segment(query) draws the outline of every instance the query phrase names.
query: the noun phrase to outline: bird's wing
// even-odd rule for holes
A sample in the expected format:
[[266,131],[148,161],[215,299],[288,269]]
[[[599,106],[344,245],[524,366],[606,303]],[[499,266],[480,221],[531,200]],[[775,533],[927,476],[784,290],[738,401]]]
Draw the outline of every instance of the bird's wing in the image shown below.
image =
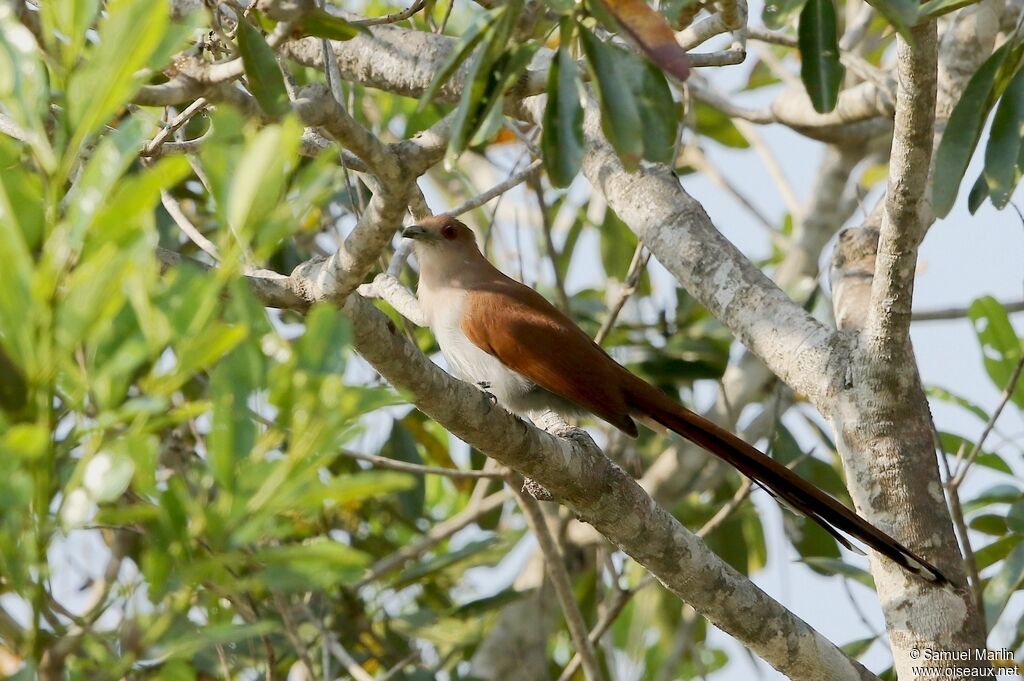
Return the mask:
[[462,331],[471,342],[535,384],[584,408],[632,436],[637,436],[637,426],[629,415],[623,391],[622,368],[567,317],[531,288],[508,278],[475,287],[467,293],[461,325]]

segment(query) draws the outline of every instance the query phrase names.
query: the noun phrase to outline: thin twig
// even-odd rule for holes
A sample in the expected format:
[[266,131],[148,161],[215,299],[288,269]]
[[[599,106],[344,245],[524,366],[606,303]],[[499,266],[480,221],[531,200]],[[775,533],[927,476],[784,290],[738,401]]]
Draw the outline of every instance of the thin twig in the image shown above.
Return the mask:
[[594,651],[593,645],[589,638],[585,623],[575,600],[570,579],[562,556],[551,534],[537,500],[522,491],[520,477],[510,475],[506,483],[514,490],[528,526],[536,537],[543,554],[547,568],[571,636],[581,659],[587,681],[601,681],[605,678]]
[[210,104],[205,98],[201,97],[194,101],[187,107],[165,124],[149,143],[143,149],[142,156],[151,157],[158,154],[160,148],[169,137],[196,115],[204,110]]
[[375,467],[419,474],[429,474],[440,475],[455,479],[475,479],[488,478],[493,479],[503,477],[501,473],[481,470],[467,470],[415,464],[396,460],[386,457],[345,450],[341,450],[341,454],[347,457],[372,463]]
[[[969,314],[969,307],[957,307],[955,308],[950,308],[916,312],[912,313],[911,318],[911,322],[920,322],[953,320],[967,318]],[[1024,301],[1016,301],[1002,304],[1007,313],[1015,313],[1024,312]]]
[[776,186],[783,201],[793,219],[794,225],[798,224],[802,221],[803,209],[801,203],[772,151],[753,125],[744,119],[735,119],[734,124],[755,150]]
[[160,190],[162,204],[182,232],[199,248],[210,256],[217,263],[221,262],[220,254],[216,246],[197,229],[184,213],[178,201],[166,190]]
[[319,630],[324,646],[328,648],[331,654],[346,670],[356,681],[373,681],[373,676],[362,667],[349,653],[341,643],[307,605],[302,605],[307,617]]
[[[975,554],[971,543],[965,518],[957,486],[952,485],[952,476],[947,454],[934,423],[932,421],[932,430],[935,447],[939,451],[941,467],[945,477],[945,487],[950,513],[963,555],[963,561],[969,577],[969,583],[977,612],[984,617],[983,592]],[[963,443],[957,457],[963,454]]]
[[957,469],[949,484],[955,488],[960,487],[970,467],[981,450],[985,441],[992,430],[1001,413],[1014,394],[1024,366],[1024,354],[1022,354],[1006,386],[1003,391],[1001,399],[982,432],[981,436],[973,446],[961,467],[960,456],[957,460]]
[[416,661],[420,658],[420,651],[415,650],[397,663],[376,681],[389,681],[397,677],[404,669],[408,665]]
[[364,27],[396,23],[409,18],[424,8],[426,4],[426,0],[417,0],[410,6],[404,10],[381,17],[353,20],[350,21],[351,24]]
[[[406,562],[420,555],[456,532],[476,521],[482,516],[501,506],[514,495],[508,490],[502,490],[477,501],[472,498],[464,510],[445,521],[436,525],[421,538],[374,563],[367,572],[352,588],[357,589],[377,579],[386,573],[401,566]],[[486,489],[485,485],[476,489]],[[481,479],[482,483],[489,482]]]
[[512,175],[502,182],[496,185],[447,212],[452,215],[457,216],[479,207],[498,196],[517,186],[538,172],[542,166],[542,161],[538,158],[521,170]]
[[614,325],[626,302],[636,290],[637,286],[651,255],[641,242],[636,247],[622,287],[616,300],[609,310],[609,314],[602,323],[594,339],[595,343],[601,345],[607,337]]
[[543,188],[540,182],[536,177],[531,177],[528,183],[538,203],[542,221],[542,230],[548,257],[551,262],[555,280],[555,287],[559,306],[564,313],[568,314],[570,310],[570,302],[565,287],[564,279],[558,264],[558,254],[553,241],[551,215],[544,198]]

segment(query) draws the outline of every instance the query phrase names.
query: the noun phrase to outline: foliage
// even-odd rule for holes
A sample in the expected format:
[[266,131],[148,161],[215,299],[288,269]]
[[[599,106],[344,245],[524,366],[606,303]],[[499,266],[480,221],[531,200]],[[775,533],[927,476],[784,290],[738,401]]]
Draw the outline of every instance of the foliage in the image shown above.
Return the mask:
[[995,110],[984,157],[984,169],[973,185],[968,198],[968,206],[972,215],[987,198],[998,210],[1006,207],[1024,171],[1024,35],[1019,27],[982,65],[973,76],[951,115],[937,151],[936,167],[932,183],[932,200],[936,215],[943,218],[952,209],[969,162],[979,142],[990,112]]
[[[204,11],[176,21],[150,0],[63,0],[39,3],[37,33],[0,5],[0,112],[19,134],[0,134],[0,457],[0,664],[14,658],[19,678],[105,679],[285,678],[307,667],[317,678],[341,675],[341,650],[371,675],[413,679],[471,679],[469,662],[499,616],[524,595],[486,571],[510,555],[524,535],[520,516],[500,495],[501,481],[389,470],[358,455],[452,471],[482,468],[484,460],[372,379],[351,350],[351,328],[338,309],[318,305],[304,314],[266,310],[253,298],[241,275],[259,265],[285,272],[328,247],[355,221],[373,189],[336,164],[337,155],[303,156],[303,128],[292,112],[292,86],[326,82],[323,72],[283,58],[271,44],[277,20],[255,7],[227,22]],[[344,90],[352,117],[378,135],[406,138],[451,115],[447,168],[431,171],[439,196],[461,195],[472,183],[464,166],[485,153],[500,156],[510,135],[505,109],[535,54],[553,48],[539,149],[546,175],[533,192],[557,238],[523,246],[544,254],[558,289],[578,269],[603,270],[602,280],[635,284],[629,307],[603,340],[610,352],[665,391],[688,398],[696,381],[720,381],[736,347],[729,332],[680,288],[671,307],[658,302],[648,273],[635,270],[637,237],[614,212],[570,190],[584,154],[584,97],[597,98],[601,128],[628,169],[655,162],[677,165],[683,122],[695,140],[742,152],[751,145],[725,112],[681,95],[688,62],[671,37],[693,3],[588,2],[554,2],[528,32],[521,1],[454,14],[458,43],[419,101],[352,85]],[[610,628],[606,667],[623,658],[642,673],[666,667],[680,678],[698,678],[730,661],[709,637],[708,627],[659,586],[638,590]],[[943,152],[946,188],[958,186],[989,110],[996,110],[983,177],[986,195],[1005,206],[1020,176],[1019,146],[1007,137],[1020,126],[1021,74],[1016,44],[980,70]],[[986,614],[993,625],[1023,580],[1024,494],[1007,461],[988,447],[972,460],[1001,478],[1000,484],[963,501],[969,526],[992,541],[977,551]],[[162,83],[184,49],[206,65],[221,53],[240,60],[238,84],[256,102],[250,110],[207,102],[175,132],[167,122],[178,113],[132,103],[140,86]],[[834,108],[842,79],[833,0],[772,3],[764,18],[778,28],[797,22],[803,79],[818,112]],[[847,496],[834,444],[815,420],[809,427],[821,444],[812,452],[776,414],[769,444],[774,455],[838,498]],[[764,524],[753,506],[744,502],[706,539],[736,570],[753,575],[770,560]],[[982,298],[970,308],[989,377],[1001,391],[1021,358],[1021,342],[998,302]],[[874,588],[867,571],[844,560],[834,540],[805,519],[785,517],[788,544],[811,569]],[[582,611],[591,623],[607,603],[644,578],[634,563],[612,577],[593,565],[598,550],[586,548],[587,560],[571,571]],[[671,513],[696,529],[739,492],[739,481],[709,469],[705,486],[673,499]],[[564,290],[566,307],[591,335],[617,313],[612,285]],[[291,35],[353,40],[367,29],[318,8],[290,26]],[[949,11],[960,0],[874,1],[900,31],[920,13]],[[643,470],[670,446],[666,436],[645,432],[622,463]],[[551,635],[549,663],[556,675],[573,647],[560,620]],[[185,236],[169,206],[178,206],[212,248],[205,252]],[[144,152],[155,140],[203,140],[200,146]],[[154,255],[161,246],[187,258],[183,266],[164,269]],[[984,420],[990,415],[950,391],[932,391]],[[745,88],[769,86],[778,81],[762,63]],[[947,452],[974,446],[963,435],[941,434]],[[468,83],[456,102],[440,96],[457,75]],[[406,329],[426,352],[437,350],[427,332]],[[434,26],[443,23],[444,3],[426,3]],[[848,642],[849,655],[864,654],[874,638]],[[879,28],[879,55],[891,41],[891,28]],[[460,534],[437,531],[468,517]],[[1019,386],[1010,404],[1024,406]],[[378,15],[391,7],[367,2]]]

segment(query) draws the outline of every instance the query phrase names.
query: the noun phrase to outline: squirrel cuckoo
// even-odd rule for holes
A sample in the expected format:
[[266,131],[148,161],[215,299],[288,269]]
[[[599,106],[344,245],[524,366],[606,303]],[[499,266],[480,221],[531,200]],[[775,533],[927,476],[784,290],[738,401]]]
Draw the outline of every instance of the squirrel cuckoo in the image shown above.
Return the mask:
[[534,290],[504,275],[480,253],[473,231],[451,216],[438,215],[403,229],[402,236],[413,240],[420,272],[417,294],[423,313],[452,371],[460,378],[484,388],[508,409],[519,414],[550,409],[565,415],[590,412],[635,438],[639,432],[634,418],[652,420],[705,449],[748,476],[773,495],[810,517],[848,548],[860,552],[841,533],[855,537],[911,572],[936,583],[947,581],[935,567],[825,493],[730,432],[691,411],[622,367],[566,316]]

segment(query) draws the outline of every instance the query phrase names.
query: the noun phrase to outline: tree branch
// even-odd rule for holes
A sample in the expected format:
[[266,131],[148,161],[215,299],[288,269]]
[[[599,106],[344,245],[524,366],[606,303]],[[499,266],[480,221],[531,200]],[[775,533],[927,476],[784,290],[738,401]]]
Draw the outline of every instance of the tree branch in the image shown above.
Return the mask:
[[908,341],[918,246],[925,232],[927,217],[924,212],[932,154],[937,75],[936,26],[933,20],[914,28],[911,34],[913,43],[897,38],[897,54],[899,78],[898,103],[890,161],[886,204],[881,226],[870,303],[863,333],[868,351],[891,356],[893,352],[901,353]]

